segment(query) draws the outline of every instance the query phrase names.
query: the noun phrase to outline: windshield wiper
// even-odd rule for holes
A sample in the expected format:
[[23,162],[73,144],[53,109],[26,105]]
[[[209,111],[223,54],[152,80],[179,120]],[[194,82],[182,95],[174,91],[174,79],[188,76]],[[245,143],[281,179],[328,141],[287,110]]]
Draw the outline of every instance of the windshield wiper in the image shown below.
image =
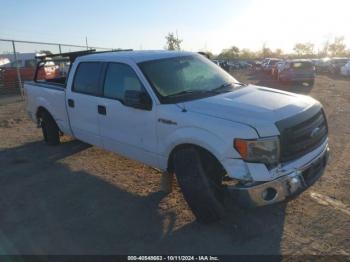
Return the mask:
[[206,93],[209,91],[205,90],[186,90],[173,94],[166,96],[169,97],[174,97],[184,95],[191,94],[195,94]]
[[238,82],[228,82],[230,83],[225,83],[216,88],[215,88],[209,91],[218,93],[222,92],[229,91],[233,90],[233,88],[229,88],[228,90],[228,87],[231,87],[235,85],[243,86],[247,85],[246,84]]
[[235,82],[232,84],[242,86],[247,86],[247,84],[245,83],[239,82]]
[[180,92],[169,95],[166,97],[174,97],[191,94],[216,94],[224,92],[233,90],[233,88],[227,88],[236,85],[243,86],[247,85],[242,83],[236,82],[231,82],[229,83],[225,83],[216,88],[209,90],[184,90]]

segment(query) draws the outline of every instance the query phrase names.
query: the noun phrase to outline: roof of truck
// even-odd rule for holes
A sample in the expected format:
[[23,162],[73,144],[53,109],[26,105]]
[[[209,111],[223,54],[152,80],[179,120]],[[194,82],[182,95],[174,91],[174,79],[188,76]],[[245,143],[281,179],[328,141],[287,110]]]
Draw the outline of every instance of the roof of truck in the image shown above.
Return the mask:
[[181,51],[177,51],[157,50],[153,50],[151,51],[115,51],[99,53],[81,56],[76,60],[82,61],[97,60],[101,59],[102,60],[110,60],[110,61],[122,59],[132,59],[137,63],[145,61],[161,59],[174,57],[192,55],[196,53]]

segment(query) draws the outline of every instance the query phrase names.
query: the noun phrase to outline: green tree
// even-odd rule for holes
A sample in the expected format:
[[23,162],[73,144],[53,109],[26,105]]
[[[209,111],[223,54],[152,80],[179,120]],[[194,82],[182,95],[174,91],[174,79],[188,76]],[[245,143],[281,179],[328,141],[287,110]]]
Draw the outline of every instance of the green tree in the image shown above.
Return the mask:
[[328,49],[331,56],[342,56],[346,55],[346,46],[344,42],[344,37],[342,36],[340,37],[335,37],[334,42],[330,44]]
[[267,47],[265,43],[264,43],[261,50],[261,56],[265,58],[268,57],[272,57],[273,55],[273,53],[270,48]]
[[221,50],[223,51],[219,54],[218,58],[223,59],[229,59],[227,60],[237,59],[239,57],[239,53],[240,51],[238,47],[234,46],[230,47],[232,48]]
[[206,51],[207,56],[208,54],[209,59],[213,59],[214,58],[214,54],[210,51]]
[[324,42],[322,49],[318,52],[318,56],[321,58],[323,57],[327,57],[329,53],[329,46],[330,44],[328,39],[326,42]]
[[256,58],[257,54],[253,51],[252,51],[249,49],[245,48],[241,50],[239,54],[239,57],[243,59],[252,59]]
[[314,55],[314,44],[310,43],[296,43],[293,49],[299,58],[300,57],[309,57]]
[[209,59],[214,59],[215,56],[214,55],[211,51],[200,51],[197,53],[201,54]]
[[181,44],[183,40],[178,39],[178,37],[173,34],[175,33],[167,33],[169,34],[165,37],[166,39],[166,49],[169,50],[181,50]]
[[281,58],[283,54],[283,50],[279,48],[277,48],[274,53],[274,56],[278,58]]

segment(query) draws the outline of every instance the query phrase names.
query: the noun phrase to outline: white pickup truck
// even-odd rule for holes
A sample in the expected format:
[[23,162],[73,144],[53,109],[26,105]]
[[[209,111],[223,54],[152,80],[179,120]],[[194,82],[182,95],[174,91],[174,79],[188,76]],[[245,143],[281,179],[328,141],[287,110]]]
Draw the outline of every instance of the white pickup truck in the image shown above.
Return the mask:
[[[199,221],[210,222],[221,218],[226,211],[222,201],[227,197],[232,197],[239,205],[260,206],[291,199],[310,186],[323,174],[328,158],[328,129],[325,114],[320,103],[310,97],[259,86],[242,84],[211,61],[197,53],[170,51],[120,51],[75,55],[67,79],[52,80],[48,82],[37,80],[24,84],[28,114],[42,129],[45,141],[51,145],[59,144],[61,135],[65,134],[85,142],[122,155],[176,176],[187,203]],[[38,64],[38,70],[44,65],[44,61]]]

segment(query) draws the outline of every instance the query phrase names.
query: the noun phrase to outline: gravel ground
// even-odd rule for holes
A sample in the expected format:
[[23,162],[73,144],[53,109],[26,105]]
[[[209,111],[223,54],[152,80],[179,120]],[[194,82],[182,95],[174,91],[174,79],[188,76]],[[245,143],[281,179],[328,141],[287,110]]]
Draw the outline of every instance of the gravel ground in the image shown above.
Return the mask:
[[41,132],[26,116],[24,103],[13,100],[0,100],[0,254],[205,254],[327,254],[350,255],[350,102],[350,81],[346,79],[333,79],[328,76],[318,76],[313,88],[306,86],[282,86],[262,73],[239,72],[235,75],[239,80],[310,95],[323,103],[329,121],[331,160],[322,179],[294,201],[261,208],[241,210],[233,206],[224,220],[211,225],[198,224],[184,201],[178,188],[168,196],[159,191],[160,175],[157,171],[119,156],[66,137],[59,147],[49,147],[42,142]]

